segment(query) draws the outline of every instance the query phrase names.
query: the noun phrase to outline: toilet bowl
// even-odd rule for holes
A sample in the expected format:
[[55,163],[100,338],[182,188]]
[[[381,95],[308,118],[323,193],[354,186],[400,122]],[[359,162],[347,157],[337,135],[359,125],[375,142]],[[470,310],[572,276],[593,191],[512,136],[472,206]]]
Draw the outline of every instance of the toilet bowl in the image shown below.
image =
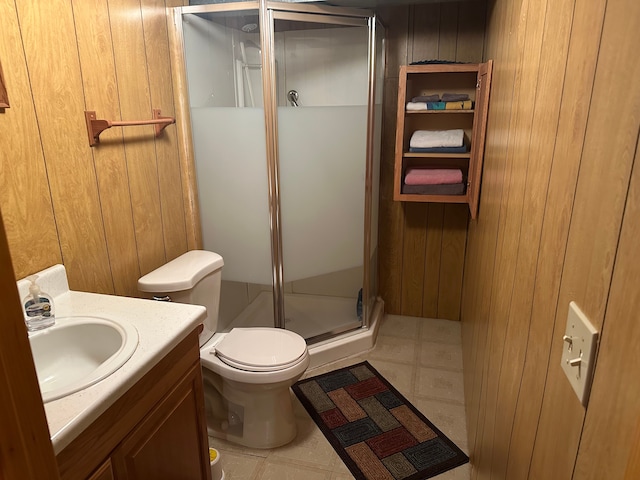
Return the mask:
[[140,291],[158,300],[204,305],[207,309],[207,316],[200,338],[201,356],[208,435],[253,448],[272,448],[283,445],[294,439],[297,433],[291,398],[290,388],[305,372],[309,364],[309,356],[305,340],[294,332],[273,328],[234,328],[229,333],[216,332],[223,261],[221,256],[212,252],[194,250],[184,254],[139,279],[138,286]]

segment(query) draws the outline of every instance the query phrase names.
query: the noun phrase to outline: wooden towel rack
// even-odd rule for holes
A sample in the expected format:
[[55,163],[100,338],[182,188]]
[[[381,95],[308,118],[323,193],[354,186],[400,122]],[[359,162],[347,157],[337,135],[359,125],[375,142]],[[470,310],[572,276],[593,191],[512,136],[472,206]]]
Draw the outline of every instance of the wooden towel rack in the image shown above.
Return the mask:
[[115,126],[155,125],[155,131],[156,137],[160,135],[163,130],[169,125],[175,123],[175,117],[162,117],[160,109],[153,109],[153,120],[127,121],[117,121],[101,120],[97,119],[95,111],[85,111],[85,116],[90,146],[95,146],[99,141],[99,135],[105,130]]

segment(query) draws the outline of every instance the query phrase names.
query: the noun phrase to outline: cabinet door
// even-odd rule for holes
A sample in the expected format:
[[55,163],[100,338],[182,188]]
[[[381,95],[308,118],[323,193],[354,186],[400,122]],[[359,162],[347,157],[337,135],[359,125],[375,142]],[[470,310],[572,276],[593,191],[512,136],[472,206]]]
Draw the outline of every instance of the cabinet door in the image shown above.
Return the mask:
[[482,169],[487,121],[490,89],[492,70],[492,60],[479,65],[475,112],[473,128],[473,136],[471,144],[471,154],[469,170],[468,189],[468,199],[471,218],[475,219],[477,215],[481,182]]
[[186,376],[145,418],[124,440],[111,456],[117,480],[172,480],[177,479],[192,480],[210,480],[210,472],[208,450],[208,442],[205,425],[201,370],[199,364],[194,366]]
[[114,478],[111,461],[108,460],[90,476],[88,480],[114,480]]

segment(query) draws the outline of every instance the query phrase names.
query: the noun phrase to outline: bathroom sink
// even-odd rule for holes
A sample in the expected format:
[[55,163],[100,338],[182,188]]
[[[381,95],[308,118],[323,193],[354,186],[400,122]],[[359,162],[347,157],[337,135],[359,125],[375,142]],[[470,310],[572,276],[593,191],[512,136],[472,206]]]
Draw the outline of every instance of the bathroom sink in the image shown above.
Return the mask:
[[138,334],[136,328],[126,322],[91,316],[58,317],[54,326],[30,334],[29,339],[42,396],[45,403],[74,393],[98,382],[113,373],[131,357],[138,345]]

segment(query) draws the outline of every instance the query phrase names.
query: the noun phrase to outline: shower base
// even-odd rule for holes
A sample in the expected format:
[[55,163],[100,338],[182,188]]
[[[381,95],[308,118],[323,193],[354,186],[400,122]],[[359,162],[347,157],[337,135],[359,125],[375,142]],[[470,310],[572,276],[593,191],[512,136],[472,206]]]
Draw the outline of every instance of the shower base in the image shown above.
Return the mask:
[[[295,332],[304,337],[309,344],[309,351],[311,358],[310,369],[315,367],[367,351],[374,346],[375,338],[383,310],[383,302],[379,299],[375,304],[370,328],[363,328],[356,315],[356,300],[348,298],[302,294],[285,294],[285,325],[287,329]],[[227,328],[242,327],[273,327],[273,295],[266,291],[259,294],[231,323]]]

